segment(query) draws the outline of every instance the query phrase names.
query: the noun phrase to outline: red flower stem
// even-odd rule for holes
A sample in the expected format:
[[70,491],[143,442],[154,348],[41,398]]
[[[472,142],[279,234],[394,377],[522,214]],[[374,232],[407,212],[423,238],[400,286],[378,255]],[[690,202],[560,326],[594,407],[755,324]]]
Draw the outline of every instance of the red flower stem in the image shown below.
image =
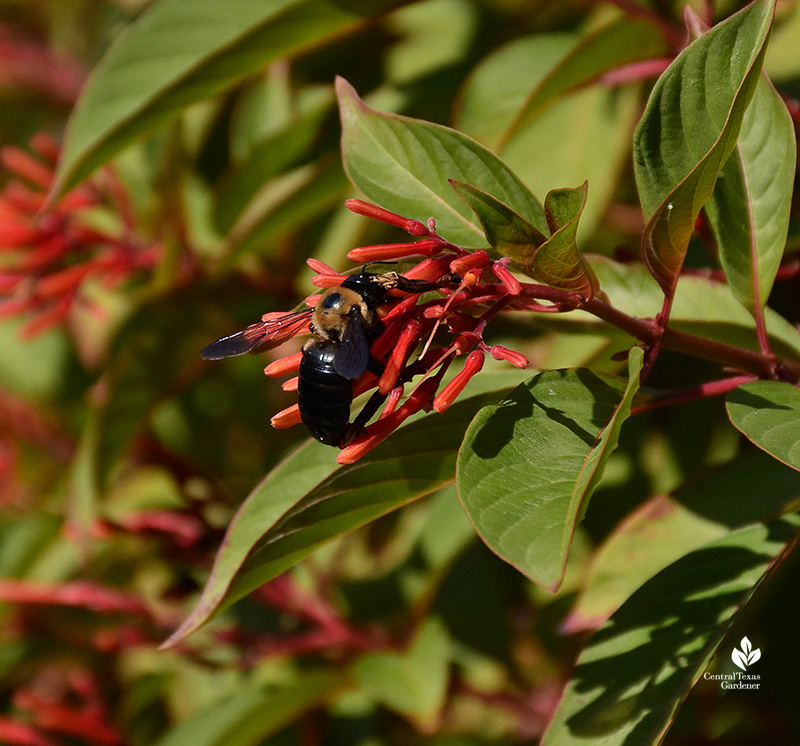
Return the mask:
[[756,376],[748,375],[741,375],[702,384],[695,387],[674,392],[658,397],[642,405],[632,408],[631,415],[638,414],[673,405],[725,394],[743,384],[758,380]]
[[[666,326],[661,337],[661,347],[705,359],[752,374],[761,379],[797,381],[800,377],[800,363],[785,360],[777,361],[760,353],[676,330]],[[523,284],[521,295],[513,300],[519,301],[525,298],[544,300],[575,309],[583,310],[628,333],[646,344],[654,344],[660,332],[655,321],[632,316],[596,298],[586,300],[572,292],[529,283]],[[514,307],[523,308],[516,301]]]

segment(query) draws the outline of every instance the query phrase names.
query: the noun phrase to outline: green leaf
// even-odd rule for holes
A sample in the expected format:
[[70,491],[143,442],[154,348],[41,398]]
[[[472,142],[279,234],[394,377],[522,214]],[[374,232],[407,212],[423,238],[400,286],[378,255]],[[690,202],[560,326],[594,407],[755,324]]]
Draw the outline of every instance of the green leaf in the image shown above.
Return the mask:
[[377,0],[359,10],[356,3],[341,3],[334,0],[230,0],[222,4],[216,0],[162,0],[151,5],[112,45],[94,70],[68,123],[67,137],[52,196],[59,197],[137,137],[177,115],[186,106],[215,95],[278,58],[299,53],[353,29],[363,21],[363,16],[392,6],[391,0]]
[[710,197],[722,166],[735,147],[745,111],[758,81],[774,10],[774,0],[755,0],[751,5],[721,23],[699,38],[682,52],[658,80],[634,136],[634,165],[639,196],[648,223],[643,236],[643,254],[648,267],[668,296],[673,294],[699,210]]
[[580,37],[576,33],[559,32],[555,33],[542,33],[515,39],[491,53],[472,71],[461,93],[456,123],[460,130],[492,149],[498,149],[528,99],[578,42]]
[[588,182],[591,186],[592,195],[581,218],[581,233],[588,235],[602,218],[616,193],[620,176],[629,165],[631,144],[630,132],[641,110],[640,94],[636,86],[614,89],[590,85],[554,102],[524,127],[515,131],[499,154],[534,194],[544,194],[565,184]]
[[404,216],[425,221],[434,215],[440,233],[449,240],[467,246],[482,245],[485,239],[482,230],[467,206],[449,187],[448,180],[453,179],[472,184],[499,199],[541,230],[547,229],[542,207],[531,193],[505,163],[479,143],[456,131],[440,125],[397,115],[377,112],[366,106],[349,83],[339,78],[337,84],[343,131],[342,142],[346,170],[352,182],[371,200]]
[[328,540],[354,529],[413,500],[430,494],[454,479],[456,453],[468,423],[478,408],[498,397],[495,391],[457,402],[443,415],[431,415],[404,427],[384,443],[355,464],[336,467],[337,449],[308,441],[276,467],[255,489],[243,504],[229,527],[208,582],[196,607],[164,646],[174,644],[196,630],[213,616],[268,580],[281,573]]
[[299,674],[283,687],[257,686],[241,691],[220,703],[201,710],[172,728],[164,737],[157,742],[157,746],[256,746],[294,721],[300,715],[326,702],[335,691],[344,685],[342,675],[333,671],[312,671]]
[[545,371],[515,389],[504,402],[484,408],[471,423],[459,456],[457,472],[458,495],[476,531],[492,550],[538,584],[555,591],[563,578],[566,561],[576,524],[581,519],[611,453],[616,447],[620,428],[629,415],[631,402],[636,391],[643,357],[641,348],[631,349],[628,381],[583,370]]
[[779,563],[795,547],[800,519],[796,514],[771,523],[749,525],[688,554],[652,578],[631,597],[592,638],[580,658],[550,726],[541,746],[620,745],[636,744],[640,746],[660,744],[679,707],[712,658],[742,609]]
[[549,102],[556,97],[585,85],[598,77],[619,67],[668,53],[663,34],[656,24],[648,20],[626,16],[587,34],[538,82],[517,114],[512,126],[503,136],[504,143],[518,131],[525,129]]
[[633,510],[604,541],[592,562],[585,588],[561,628],[568,633],[598,627],[644,582],[689,552],[736,529],[754,522],[773,518],[795,502],[800,492],[800,474],[780,464],[763,452],[752,450],[735,459],[693,478],[670,496],[658,495]]
[[756,445],[780,461],[795,469],[800,470],[800,391],[792,384],[773,381],[757,381],[739,387],[728,394],[726,403],[728,414],[734,426]]
[[449,677],[449,637],[443,625],[436,618],[428,618],[407,649],[400,652],[384,652],[364,655],[353,664],[352,673],[358,683],[367,694],[393,711],[410,718],[422,732],[430,732],[439,720],[441,710],[445,702]]
[[215,222],[219,231],[224,234],[230,230],[241,213],[269,180],[293,165],[306,154],[318,135],[323,121],[333,103],[332,91],[329,95],[319,97],[310,109],[290,119],[286,126],[264,138],[250,148],[246,159],[227,175],[221,187],[216,207]]
[[614,68],[667,53],[663,35],[655,24],[648,21],[626,17],[581,35],[574,33],[542,33],[514,40],[491,54],[476,67],[467,82],[462,93],[458,118],[458,127],[493,149],[500,148],[519,131],[526,129],[548,104]]
[[451,179],[450,184],[474,211],[482,226],[486,237],[492,249],[489,253],[495,259],[506,257],[513,259],[515,264],[524,268],[529,264],[537,247],[544,243],[547,239],[538,229],[511,208],[492,196],[472,185]]
[[589,265],[584,260],[577,247],[577,237],[578,223],[585,205],[588,186],[586,182],[580,187],[556,189],[548,193],[545,202],[545,214],[552,234],[550,238],[536,250],[532,261],[527,270],[532,276],[551,286],[576,292],[588,298],[593,296],[598,289],[597,279]]
[[243,211],[224,239],[220,252],[225,258],[229,265],[248,253],[269,254],[284,232],[294,230],[329,209],[343,202],[350,187],[338,159],[324,158],[274,178],[264,185]]
[[718,246],[720,259],[733,293],[741,303],[753,313],[766,305],[784,250],[788,228],[794,179],[796,148],[794,125],[786,106],[767,78],[761,75],[753,99],[746,111],[736,148],[725,164],[710,200],[704,205]]

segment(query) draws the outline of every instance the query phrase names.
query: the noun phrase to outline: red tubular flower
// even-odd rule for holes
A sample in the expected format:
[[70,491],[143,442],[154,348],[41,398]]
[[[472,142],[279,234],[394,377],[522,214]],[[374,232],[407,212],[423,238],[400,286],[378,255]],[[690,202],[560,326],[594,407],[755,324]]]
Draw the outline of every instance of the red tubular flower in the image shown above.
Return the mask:
[[461,393],[474,375],[478,373],[482,368],[484,363],[484,352],[477,350],[473,350],[467,357],[463,368],[445,387],[435,398],[433,402],[433,410],[441,414],[447,410],[453,402]]
[[439,253],[442,249],[442,241],[437,238],[424,238],[417,242],[385,244],[366,246],[353,249],[347,254],[348,259],[355,262],[387,261],[405,257],[418,255],[429,256]]
[[345,203],[346,207],[357,214],[384,222],[384,223],[398,227],[402,229],[411,235],[421,237],[429,234],[429,229],[424,224],[417,220],[406,218],[383,208],[365,202],[357,199],[348,199]]
[[265,375],[272,377],[283,377],[283,376],[298,373],[303,353],[299,352],[275,361],[266,366],[264,370]]
[[[354,381],[353,397],[377,386],[377,390],[353,421],[366,426],[364,433],[341,450],[338,463],[352,463],[374,448],[410,416],[423,409],[445,412],[483,367],[486,353],[519,367],[527,367],[528,361],[524,355],[500,345],[489,347],[483,340],[484,329],[494,316],[508,309],[529,309],[538,306],[527,285],[523,286],[508,269],[508,259],[492,260],[485,250],[470,251],[451,244],[437,235],[432,219],[427,227],[420,223],[357,200],[350,200],[347,207],[358,213],[404,229],[422,239],[416,242],[360,247],[350,252],[349,257],[360,262],[424,254],[431,254],[401,274],[406,280],[423,281],[420,285],[397,283],[388,273],[380,280],[386,294],[376,310],[384,326],[377,339],[371,339],[369,351],[373,362],[383,368],[379,379],[369,371]],[[310,259],[309,264],[318,273],[314,283],[322,288],[341,285],[345,277],[322,262]],[[274,376],[298,373],[302,352],[267,365],[264,373]],[[294,405],[275,415],[271,421],[275,428],[285,428],[301,422],[298,405]],[[466,355],[463,368],[437,395],[444,373],[456,357]],[[431,346],[438,329],[450,335],[450,341]],[[422,380],[403,401],[404,385],[421,376]],[[481,274],[487,267],[499,281],[480,283]],[[442,292],[437,296],[427,296],[423,303],[419,297],[433,288]],[[295,390],[297,378],[284,383],[284,390]],[[306,306],[315,306],[320,296],[306,298]],[[422,350],[413,358],[411,352],[423,340]],[[367,424],[380,411],[377,419]]]
[[488,255],[484,250],[479,250],[454,259],[450,264],[450,271],[459,274],[466,274],[469,270],[476,269],[481,269],[489,264],[490,260]]
[[[22,330],[22,336],[32,336],[66,321],[76,302],[87,302],[81,290],[85,282],[96,277],[108,287],[130,277],[136,272],[152,270],[161,255],[156,246],[136,238],[129,198],[122,184],[108,171],[70,192],[53,205],[47,205],[47,191],[52,187],[59,146],[48,135],[33,135],[31,143],[35,156],[11,146],[0,149],[0,162],[12,175],[0,193],[0,251],[5,253],[3,278],[0,284],[0,314],[7,316],[27,314],[31,317]],[[116,233],[101,232],[83,220],[86,209],[118,209],[122,225]]]
[[381,418],[366,428],[366,433],[352,444],[343,449],[337,458],[337,463],[342,464],[353,463],[374,448],[402,424],[407,418],[430,405],[432,399],[439,384],[439,376],[423,381],[401,407]]
[[521,291],[521,284],[508,269],[507,264],[502,261],[492,262],[491,267],[493,274],[502,282],[509,294],[514,295],[519,295]]
[[301,423],[301,419],[298,405],[294,404],[276,414],[271,418],[270,422],[273,428],[278,429],[286,429]]
[[529,366],[529,360],[523,354],[500,345],[495,345],[490,349],[490,353],[494,359],[507,361],[516,367],[523,369]]
[[420,321],[413,319],[402,328],[400,335],[387,363],[379,382],[378,390],[384,395],[394,388],[402,368],[406,362],[409,349],[419,341],[422,328]]

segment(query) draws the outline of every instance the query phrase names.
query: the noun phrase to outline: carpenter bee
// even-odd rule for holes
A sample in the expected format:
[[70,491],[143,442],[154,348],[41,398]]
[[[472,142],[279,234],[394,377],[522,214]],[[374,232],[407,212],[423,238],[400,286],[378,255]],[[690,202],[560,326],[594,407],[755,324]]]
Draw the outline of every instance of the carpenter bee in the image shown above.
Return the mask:
[[298,404],[302,422],[313,437],[323,443],[344,448],[363,431],[363,425],[374,412],[362,413],[356,422],[350,423],[350,408],[353,398],[353,381],[371,367],[379,375],[382,365],[370,357],[370,346],[382,329],[378,308],[387,301],[390,289],[419,293],[457,284],[462,280],[457,274],[448,274],[436,281],[417,280],[406,278],[395,272],[374,274],[363,271],[345,279],[341,286],[326,289],[314,308],[286,314],[268,315],[262,320],[212,343],[200,352],[203,359],[216,360],[246,353],[255,353],[273,348],[306,329],[316,335],[304,345],[298,377]]

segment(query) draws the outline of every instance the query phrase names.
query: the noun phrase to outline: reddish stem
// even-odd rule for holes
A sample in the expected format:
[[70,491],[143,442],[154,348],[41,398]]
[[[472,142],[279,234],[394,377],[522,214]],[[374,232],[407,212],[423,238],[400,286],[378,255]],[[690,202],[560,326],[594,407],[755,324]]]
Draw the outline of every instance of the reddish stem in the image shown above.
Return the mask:
[[632,408],[631,415],[638,414],[673,405],[725,394],[743,384],[758,380],[756,376],[748,375],[741,375],[702,384],[691,388],[673,392],[656,398],[642,405]]

